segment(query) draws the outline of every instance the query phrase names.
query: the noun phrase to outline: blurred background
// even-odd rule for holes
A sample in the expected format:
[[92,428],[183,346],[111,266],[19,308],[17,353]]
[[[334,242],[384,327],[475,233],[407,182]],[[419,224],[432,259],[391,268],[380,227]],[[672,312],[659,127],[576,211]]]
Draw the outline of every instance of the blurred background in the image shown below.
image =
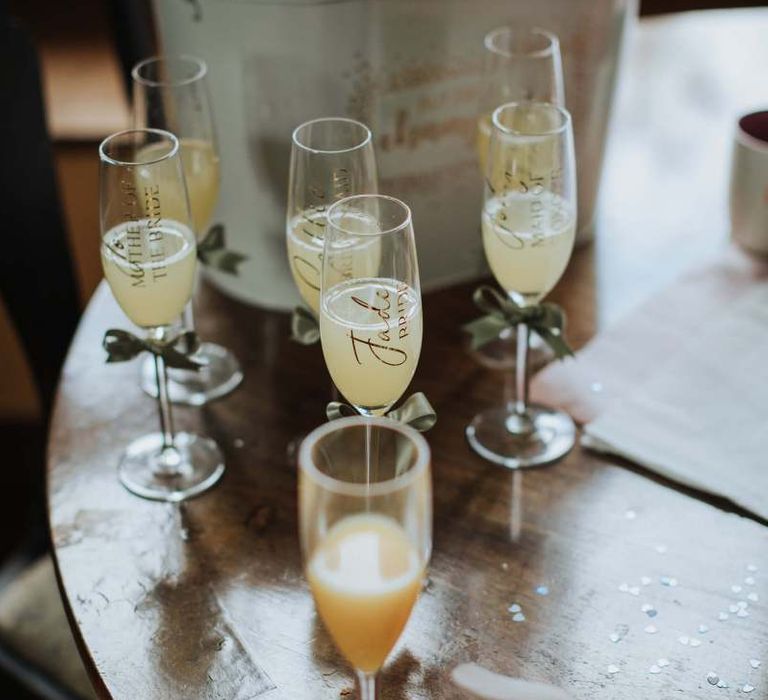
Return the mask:
[[[11,28],[16,42],[22,40],[24,51],[15,42],[1,41],[3,81],[0,88],[4,104],[13,99],[15,105],[38,104],[44,147],[35,166],[49,171],[50,188],[55,206],[35,214],[48,216],[62,228],[71,262],[62,254],[59,274],[68,279],[72,290],[71,311],[54,320],[71,334],[79,311],[83,308],[102,276],[98,252],[98,175],[97,144],[105,135],[127,127],[129,116],[127,69],[137,60],[153,51],[150,5],[144,0],[80,0],[72,4],[52,0],[0,1],[0,23]],[[0,375],[0,435],[7,487],[0,494],[0,564],[11,562],[23,548],[44,549],[46,534],[43,501],[46,425],[57,365],[67,347],[52,348],[49,357],[31,357],[25,350],[25,334],[39,332],[50,320],[28,317],[6,298],[7,281],[17,274],[41,275],[36,283],[45,287],[46,273],[30,263],[14,240],[16,216],[29,219],[28,200],[19,200],[10,184],[12,162],[3,171],[3,211],[16,211],[7,221],[0,301],[0,352],[5,369]],[[723,7],[762,6],[765,2],[732,2],[713,0],[641,0],[641,15]],[[0,697],[12,700],[43,697],[22,687],[13,677],[0,655]],[[24,82],[40,93],[40,99],[15,92],[21,76],[27,76],[36,57],[38,62],[40,83]],[[14,571],[0,566],[0,592]],[[11,120],[9,139],[16,138]],[[29,127],[34,130],[34,118],[30,116]]]

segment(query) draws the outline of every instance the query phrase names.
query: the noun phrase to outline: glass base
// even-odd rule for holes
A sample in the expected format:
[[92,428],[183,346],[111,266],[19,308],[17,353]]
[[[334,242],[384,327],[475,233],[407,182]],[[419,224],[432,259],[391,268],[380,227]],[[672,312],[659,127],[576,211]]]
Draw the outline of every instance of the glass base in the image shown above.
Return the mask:
[[[243,373],[236,357],[227,349],[222,346],[204,341],[193,358],[206,364],[198,371],[178,369],[168,369],[168,385],[169,397],[172,403],[196,406],[201,406],[234,390],[243,381]],[[141,363],[141,386],[145,393],[155,398],[158,396],[153,357],[149,356]]]
[[531,403],[529,407],[529,421],[522,421],[509,408],[495,408],[478,413],[466,429],[466,437],[472,449],[484,459],[511,469],[527,468],[551,463],[568,453],[575,444],[576,428],[572,418],[564,412]]
[[[508,328],[502,331],[499,337],[476,350],[468,350],[474,359],[482,366],[488,369],[502,371],[512,371],[516,366],[516,333],[514,329]],[[546,365],[554,359],[554,354],[548,344],[542,340],[538,334],[531,332],[529,340],[528,363],[530,369],[533,373]]]
[[217,444],[211,439],[184,432],[176,434],[174,450],[162,451],[162,433],[150,433],[131,442],[122,457],[118,468],[119,480],[130,492],[147,499],[171,502],[178,502],[200,494],[215,484],[221,477],[225,468],[222,454]]

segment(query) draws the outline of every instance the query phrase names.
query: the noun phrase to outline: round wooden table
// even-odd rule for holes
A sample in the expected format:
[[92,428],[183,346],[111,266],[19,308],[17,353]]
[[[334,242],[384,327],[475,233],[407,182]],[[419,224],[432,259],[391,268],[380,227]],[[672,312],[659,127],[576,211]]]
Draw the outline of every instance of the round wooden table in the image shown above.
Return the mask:
[[[464,427],[479,409],[500,401],[500,376],[477,365],[464,351],[459,325],[478,315],[470,300],[472,284],[425,296],[425,344],[413,388],[426,391],[439,413],[439,423],[428,436],[433,452],[435,496],[435,546],[426,587],[383,678],[383,698],[459,698],[449,678],[454,665],[471,660],[505,674],[556,683],[583,700],[736,697],[736,686],[747,678],[749,657],[768,659],[768,625],[763,602],[753,605],[750,617],[726,628],[715,616],[734,602],[724,594],[748,561],[764,564],[756,590],[766,599],[768,529],[630,466],[575,449],[565,460],[547,469],[515,474],[482,461],[465,444]],[[145,501],[127,493],[117,481],[115,466],[128,440],[157,426],[156,406],[139,389],[136,363],[106,366],[100,342],[106,328],[125,323],[107,288],[102,284],[85,313],[64,370],[50,436],[49,499],[51,530],[61,587],[83,655],[100,696],[122,700],[182,698],[331,698],[350,693],[352,677],[318,620],[302,572],[297,536],[296,471],[285,445],[322,421],[329,383],[320,351],[290,343],[287,316],[249,308],[208,289],[201,297],[200,334],[232,348],[244,363],[246,381],[235,393],[200,410],[177,408],[177,423],[212,435],[225,451],[228,472],[210,493],[178,506]],[[630,59],[622,78],[603,180],[596,244],[578,251],[552,298],[566,307],[576,347],[684,270],[725,248],[727,239],[727,185],[731,133],[738,112],[768,104],[768,10],[695,13],[643,21],[632,37]],[[656,634],[643,631],[651,621],[640,607],[646,601],[660,609]],[[711,628],[696,648],[678,642],[680,635],[696,636],[700,623]],[[754,697],[768,697],[765,672],[753,671]],[[705,675],[720,670],[731,689],[713,689]],[[514,622],[507,608],[521,604],[526,621]],[[659,674],[648,670],[661,656],[671,661]],[[617,590],[623,581],[639,588],[637,596]],[[677,588],[658,584],[660,575],[678,579]],[[654,582],[639,592],[641,576]]]

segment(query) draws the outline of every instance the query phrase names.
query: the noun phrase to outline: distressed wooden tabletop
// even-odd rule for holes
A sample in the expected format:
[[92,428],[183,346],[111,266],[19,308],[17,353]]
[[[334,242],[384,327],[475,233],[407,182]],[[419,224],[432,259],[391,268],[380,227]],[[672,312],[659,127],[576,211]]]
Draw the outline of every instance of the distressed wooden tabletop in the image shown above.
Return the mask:
[[[480,366],[465,352],[458,326],[476,316],[469,284],[425,296],[425,342],[413,389],[427,392],[440,417],[430,434],[435,492],[435,545],[427,586],[383,677],[383,698],[460,698],[449,677],[453,666],[471,660],[500,673],[559,684],[579,700],[768,697],[768,530],[765,525],[625,464],[594,456],[578,448],[553,467],[517,474],[483,462],[465,445],[464,428],[476,411],[501,400],[501,375]],[[205,289],[198,314],[201,335],[231,347],[243,362],[247,379],[236,393],[201,410],[177,409],[177,423],[212,435],[224,449],[228,472],[214,491],[180,506],[147,502],[128,493],[117,483],[115,467],[122,448],[135,436],[156,428],[156,407],[139,389],[136,363],[105,366],[100,341],[105,329],[125,322],[104,285],[89,304],[64,371],[50,438],[49,501],[53,542],[62,589],[86,663],[101,696],[121,700],[183,698],[335,698],[350,692],[352,677],[318,621],[302,572],[297,535],[296,468],[285,446],[321,422],[330,387],[319,348],[303,348],[288,341],[288,317],[245,306]],[[565,306],[576,346],[682,272],[726,246],[728,158],[734,115],[768,103],[768,10],[689,14],[642,22],[635,34],[619,96],[604,176],[596,244],[578,251],[552,298]],[[520,605],[525,619],[516,622],[508,608]],[[726,688],[709,683],[707,673],[716,673]]]

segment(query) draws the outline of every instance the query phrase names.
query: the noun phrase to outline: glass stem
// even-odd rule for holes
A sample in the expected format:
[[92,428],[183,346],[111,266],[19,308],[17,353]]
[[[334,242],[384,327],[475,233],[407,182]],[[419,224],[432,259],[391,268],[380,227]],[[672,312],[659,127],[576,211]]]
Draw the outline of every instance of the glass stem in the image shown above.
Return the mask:
[[162,445],[157,468],[158,472],[167,476],[173,475],[177,473],[180,460],[180,456],[174,442],[174,428],[171,404],[169,399],[167,382],[168,382],[166,365],[164,359],[158,354],[153,354],[158,392],[158,403],[162,440]]
[[529,329],[527,324],[521,323],[517,325],[517,329],[516,380],[515,414],[520,418],[527,417],[528,387],[528,375],[527,371],[529,340]]
[[367,674],[361,671],[357,671],[357,676],[359,700],[378,700],[378,687],[376,674]]
[[192,301],[190,300],[185,307],[182,316],[182,323],[184,330],[189,331],[195,331],[195,323],[193,307]]

